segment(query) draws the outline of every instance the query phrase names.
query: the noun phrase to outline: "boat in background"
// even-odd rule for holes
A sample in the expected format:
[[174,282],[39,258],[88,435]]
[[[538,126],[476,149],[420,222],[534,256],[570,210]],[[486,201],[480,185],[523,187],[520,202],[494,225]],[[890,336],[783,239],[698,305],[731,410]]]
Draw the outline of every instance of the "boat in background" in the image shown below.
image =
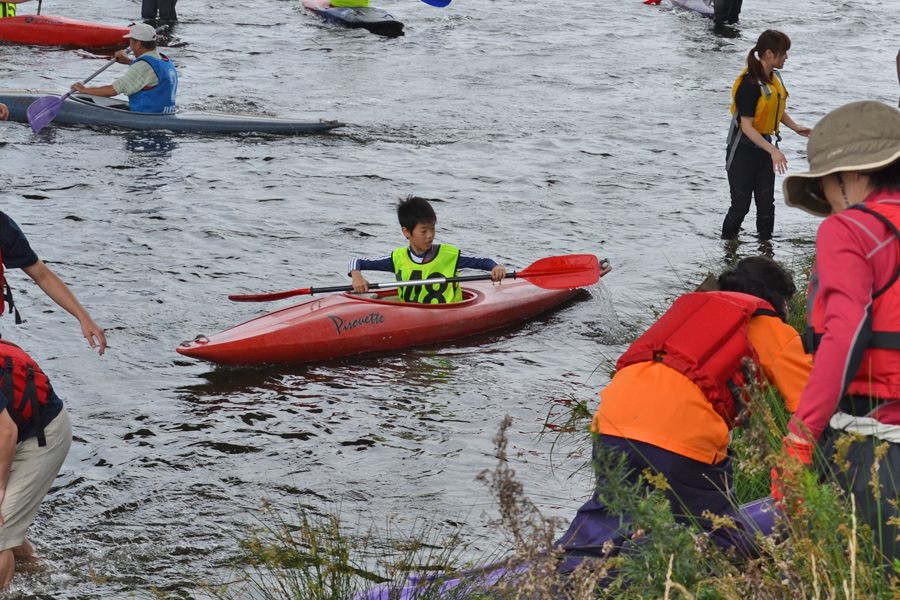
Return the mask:
[[674,6],[680,8],[697,13],[706,18],[714,18],[714,8],[712,5],[712,0],[671,0]]
[[4,42],[44,46],[68,46],[89,49],[109,49],[128,46],[125,36],[129,34],[129,28],[95,23],[49,15],[21,15],[0,19],[0,42]]
[[[180,132],[294,134],[322,132],[346,125],[336,121],[304,121],[296,119],[209,112],[142,113],[130,111],[126,100],[76,93],[72,93],[61,105],[58,115],[53,119],[54,123],[107,126],[139,130],[164,130]],[[55,93],[46,92],[8,91],[0,93],[0,103],[6,104],[9,110],[9,120],[28,123],[27,110],[30,105],[41,98]]]
[[[425,304],[401,302],[395,289],[366,294],[344,293],[315,298],[269,313],[217,334],[197,338],[178,347],[179,354],[220,364],[237,366],[273,363],[298,363],[329,360],[366,353],[391,351],[412,346],[446,342],[508,326],[541,313],[575,296],[581,289],[544,289],[524,280],[506,280],[498,284],[475,282],[463,287],[463,301],[446,304]],[[612,270],[604,261],[600,272],[601,276]]]
[[303,0],[304,7],[324,19],[349,28],[363,28],[375,34],[390,37],[403,35],[404,24],[396,20],[392,15],[381,9],[369,7],[332,7],[329,0]]

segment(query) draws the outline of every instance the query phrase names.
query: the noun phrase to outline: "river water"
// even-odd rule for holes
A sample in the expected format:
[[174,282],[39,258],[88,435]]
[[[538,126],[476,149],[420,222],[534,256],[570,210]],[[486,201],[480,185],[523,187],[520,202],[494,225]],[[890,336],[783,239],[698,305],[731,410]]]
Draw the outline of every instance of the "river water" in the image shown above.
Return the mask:
[[[287,137],[148,134],[52,125],[38,135],[22,124],[0,124],[0,197],[3,209],[20,223],[37,251],[70,286],[109,335],[110,349],[102,359],[87,347],[74,320],[49,301],[21,272],[10,275],[26,325],[1,320],[3,335],[28,349],[50,375],[72,415],[77,440],[29,535],[51,566],[43,574],[16,578],[14,591],[49,598],[122,598],[135,588],[189,589],[192,581],[223,578],[244,526],[257,520],[264,496],[278,507],[337,505],[351,523],[465,521],[464,534],[478,552],[494,544],[480,515],[496,510],[474,476],[494,464],[491,441],[504,414],[512,414],[511,459],[528,493],[548,515],[570,516],[590,491],[584,475],[568,476],[582,459],[550,458],[552,438],[538,436],[551,399],[588,398],[592,409],[614,359],[657,307],[721,262],[727,253],[717,235],[728,203],[723,149],[732,84],[759,32],[773,26],[788,33],[794,42],[784,73],[793,120],[808,126],[844,102],[867,98],[897,103],[896,48],[885,44],[873,23],[897,21],[896,0],[747,0],[739,29],[720,37],[697,15],[629,0],[577,7],[567,2],[456,1],[442,10],[414,1],[382,5],[407,24],[406,36],[391,40],[325,25],[304,11],[296,0],[183,2],[166,51],[180,70],[179,108],[335,119],[350,125],[327,135]],[[615,270],[580,299],[526,324],[472,339],[393,355],[296,367],[221,369],[180,357],[173,349],[183,340],[224,329],[280,305],[231,304],[225,295],[341,283],[350,256],[381,254],[403,244],[392,206],[409,193],[437,199],[438,239],[518,268],[552,254],[592,253],[609,258]],[[60,90],[97,69],[105,57],[82,51],[4,45],[0,47],[0,89]],[[813,241],[817,220],[779,203],[773,255],[789,264]],[[126,25],[140,16],[139,2],[86,0],[62,6],[47,0],[43,13]],[[805,140],[788,131],[783,146],[792,169],[805,170]],[[752,212],[738,254],[756,253]],[[109,84],[124,68],[112,67],[95,84]]]

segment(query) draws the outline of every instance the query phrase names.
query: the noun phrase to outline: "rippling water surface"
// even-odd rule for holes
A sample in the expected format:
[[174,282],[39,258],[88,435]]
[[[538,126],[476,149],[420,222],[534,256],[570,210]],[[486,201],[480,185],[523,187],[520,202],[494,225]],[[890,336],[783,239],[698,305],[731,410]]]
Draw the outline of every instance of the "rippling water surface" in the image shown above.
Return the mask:
[[[307,14],[296,0],[183,2],[166,50],[180,69],[180,108],[335,119],[351,125],[326,135],[304,137],[216,136],[126,132],[53,125],[35,135],[23,124],[0,124],[0,191],[3,209],[20,223],[38,252],[65,279],[109,335],[110,351],[100,359],[84,343],[76,323],[16,272],[11,275],[27,324],[17,327],[3,318],[3,335],[25,346],[49,372],[71,412],[77,441],[30,534],[52,567],[41,575],[16,578],[15,590],[44,597],[123,597],[133,588],[188,586],[192,578],[216,580],[236,550],[233,534],[256,518],[263,496],[282,506],[339,501],[343,514],[366,525],[396,514],[402,519],[468,519],[466,533],[479,549],[492,543],[479,517],[492,503],[473,477],[493,463],[491,442],[503,414],[512,414],[514,465],[528,492],[549,515],[570,516],[590,489],[583,476],[567,478],[577,459],[551,472],[551,440],[537,438],[551,398],[591,398],[607,381],[609,365],[656,306],[724,258],[717,234],[728,203],[723,159],[731,86],[759,32],[772,26],[786,31],[794,41],[784,73],[792,118],[808,126],[845,101],[868,98],[897,103],[895,53],[874,24],[898,20],[896,0],[747,0],[739,30],[719,37],[696,15],[628,0],[581,6],[561,1],[457,0],[442,10],[412,0],[382,5],[407,24],[406,35],[395,40],[334,28]],[[580,299],[518,327],[464,341],[386,356],[295,367],[229,370],[183,359],[173,349],[183,340],[229,327],[277,305],[231,304],[225,295],[341,283],[350,256],[380,254],[402,244],[392,205],[407,193],[437,198],[438,238],[518,269],[545,255],[586,252],[609,258],[615,270]],[[0,49],[0,89],[61,90],[98,68],[105,57],[81,51],[2,45]],[[42,12],[124,25],[140,16],[139,2],[113,0],[47,1]],[[774,256],[789,263],[813,238],[817,220],[778,204]],[[805,170],[805,140],[788,131],[783,145],[792,169]],[[739,254],[756,252],[752,215]],[[105,86],[124,68],[116,66],[96,80]]]

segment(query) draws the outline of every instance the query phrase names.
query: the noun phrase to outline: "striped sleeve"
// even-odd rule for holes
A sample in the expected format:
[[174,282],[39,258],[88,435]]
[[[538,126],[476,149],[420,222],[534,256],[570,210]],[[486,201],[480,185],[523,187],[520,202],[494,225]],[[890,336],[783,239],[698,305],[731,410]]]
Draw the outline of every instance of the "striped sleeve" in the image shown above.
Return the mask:
[[348,267],[348,274],[355,270],[366,270],[375,271],[394,272],[393,261],[392,255],[388,254],[375,258],[354,258],[350,260]]

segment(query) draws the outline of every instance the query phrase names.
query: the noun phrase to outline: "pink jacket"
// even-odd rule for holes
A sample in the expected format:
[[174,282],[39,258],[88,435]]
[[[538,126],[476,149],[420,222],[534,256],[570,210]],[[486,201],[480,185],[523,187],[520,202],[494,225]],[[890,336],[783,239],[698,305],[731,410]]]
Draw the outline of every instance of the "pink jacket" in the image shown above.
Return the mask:
[[[885,286],[897,270],[900,263],[899,242],[891,231],[875,217],[862,211],[847,210],[827,218],[819,227],[816,244],[817,255],[813,282],[825,308],[825,333],[816,352],[809,382],[802,391],[799,406],[789,427],[792,432],[804,438],[807,429],[813,440],[818,440],[835,411],[856,371],[851,364],[851,355],[863,353],[857,338],[864,329],[867,311],[872,302],[872,293]],[[900,425],[900,402],[883,405],[872,417],[885,424]],[[900,204],[900,194],[892,192],[875,192],[865,200],[866,204],[880,201]]]

